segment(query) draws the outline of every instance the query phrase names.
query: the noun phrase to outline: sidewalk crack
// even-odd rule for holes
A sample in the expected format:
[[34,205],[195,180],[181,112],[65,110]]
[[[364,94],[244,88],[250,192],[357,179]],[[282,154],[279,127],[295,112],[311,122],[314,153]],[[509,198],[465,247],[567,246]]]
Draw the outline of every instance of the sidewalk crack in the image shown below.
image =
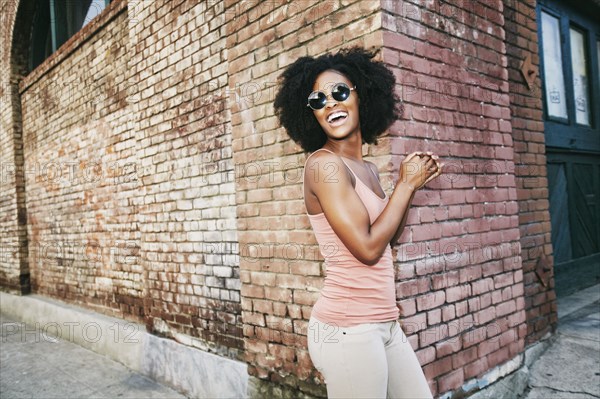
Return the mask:
[[535,385],[529,384],[529,388],[531,389],[536,388],[544,388],[552,390],[552,391],[565,393],[572,394],[579,394],[588,395],[592,396],[596,398],[600,398],[600,395],[584,391],[575,391],[559,389],[547,386],[541,385]]
[[600,342],[600,340],[598,340],[590,338],[583,337],[575,335],[571,335],[563,333],[559,333],[561,336],[566,337],[573,338],[579,340],[592,342],[596,342],[596,343]]

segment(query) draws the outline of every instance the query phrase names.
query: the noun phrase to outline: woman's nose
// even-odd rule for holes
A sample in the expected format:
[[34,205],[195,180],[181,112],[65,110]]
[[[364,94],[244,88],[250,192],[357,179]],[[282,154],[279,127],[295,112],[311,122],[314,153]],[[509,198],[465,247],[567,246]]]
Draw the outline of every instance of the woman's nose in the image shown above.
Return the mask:
[[327,95],[326,96],[326,106],[329,107],[336,105],[339,102],[333,98],[331,93]]

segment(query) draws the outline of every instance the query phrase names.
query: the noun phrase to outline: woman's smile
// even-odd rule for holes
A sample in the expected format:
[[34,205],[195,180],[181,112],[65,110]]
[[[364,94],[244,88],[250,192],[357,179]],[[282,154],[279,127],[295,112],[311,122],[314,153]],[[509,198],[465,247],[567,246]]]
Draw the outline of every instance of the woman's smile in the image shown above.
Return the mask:
[[337,111],[332,111],[327,117],[327,121],[330,125],[334,127],[342,125],[347,119],[348,115],[348,112],[340,110],[335,110]]

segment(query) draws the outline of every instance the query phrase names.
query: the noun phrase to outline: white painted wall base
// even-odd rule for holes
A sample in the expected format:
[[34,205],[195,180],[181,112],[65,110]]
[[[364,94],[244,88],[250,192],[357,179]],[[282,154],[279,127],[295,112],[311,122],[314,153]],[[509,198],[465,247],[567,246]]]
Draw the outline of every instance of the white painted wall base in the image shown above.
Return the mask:
[[131,369],[169,386],[192,398],[242,398],[247,397],[249,375],[245,363],[222,357],[160,337],[147,333],[143,325],[116,318],[110,317],[35,294],[23,296],[0,292],[0,312],[37,328],[22,332],[29,339],[52,339],[56,337],[72,342],[117,361]]

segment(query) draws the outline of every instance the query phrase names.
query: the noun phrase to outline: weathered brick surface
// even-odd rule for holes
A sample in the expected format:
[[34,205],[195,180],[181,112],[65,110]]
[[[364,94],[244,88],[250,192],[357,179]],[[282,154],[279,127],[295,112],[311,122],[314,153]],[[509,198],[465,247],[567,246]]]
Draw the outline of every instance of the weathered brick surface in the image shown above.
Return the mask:
[[227,58],[224,5],[221,1],[198,2],[135,2],[129,10],[131,48],[135,49],[129,64],[138,96],[133,103],[135,144],[139,168],[137,175],[140,181],[141,191],[136,203],[140,230],[140,264],[144,270],[146,321],[149,329],[165,334],[172,332],[183,333],[200,339],[202,348],[237,357],[242,344],[240,292],[238,265],[238,240],[236,231],[235,188],[227,81]]
[[[406,229],[396,250],[398,266],[401,270],[414,266],[415,275],[408,275],[399,283],[398,298],[401,304],[416,303],[416,316],[410,306],[402,308],[403,325],[416,350],[422,353],[435,346],[436,356],[420,358],[435,395],[458,388],[467,379],[480,376],[518,353],[498,352],[498,337],[508,332],[519,351],[523,346],[523,337],[516,333],[518,326],[526,321],[522,297],[522,282],[516,181],[513,175],[515,169],[504,23],[502,1],[444,2],[395,1],[382,3],[383,59],[394,70],[405,109],[403,118],[390,129],[387,144],[392,158],[387,170],[390,179],[397,174],[399,162],[405,154],[417,150],[433,151],[444,160],[446,174],[416,195]],[[515,316],[517,325],[511,330],[506,320]]]
[[61,52],[53,55],[56,67],[50,69],[44,64],[20,83],[25,161],[23,169],[27,191],[28,234],[32,288],[34,292],[89,306],[111,314],[140,318],[143,314],[142,294],[143,288],[142,271],[136,256],[139,240],[133,197],[139,188],[135,175],[136,161],[131,125],[131,113],[126,98],[128,39],[126,14],[114,4],[115,18],[96,32],[79,32],[92,35],[89,41],[78,45],[76,36],[67,42]]
[[[354,44],[368,46],[381,45],[379,2],[368,0],[353,1],[227,2],[227,46],[229,50],[229,87],[236,89],[237,101],[231,104],[233,156],[236,167],[236,191],[242,285],[244,333],[247,339],[246,360],[251,364],[250,373],[257,377],[306,389],[303,382],[319,377],[308,359],[305,335],[311,307],[318,295],[322,282],[322,272],[317,262],[321,260],[302,202],[302,172],[305,156],[278,125],[272,106],[277,76],[299,56],[320,54]],[[371,158],[380,165],[386,163],[390,156],[381,150]]]
[[[12,112],[23,119],[24,163],[16,166],[14,176],[23,178],[27,193],[27,231],[29,263],[32,291],[147,324],[148,330],[236,359],[242,346],[234,179],[226,86],[227,60],[222,2],[176,3],[114,1],[97,19],[88,24],[34,71],[15,78],[15,87],[20,94],[21,108]],[[2,233],[3,255],[10,242],[18,240],[15,184],[13,180],[2,186],[7,198],[3,219],[9,239]],[[18,144],[20,131],[5,127],[3,151],[20,155],[9,146]],[[18,282],[17,258],[3,259],[2,268],[13,274],[3,287]],[[3,40],[6,50],[27,55],[27,48],[12,48]],[[13,57],[10,61],[19,66],[27,65]],[[10,123],[11,114],[3,116]]]
[[[17,165],[23,165],[23,155],[22,126],[20,118],[20,103],[16,81],[25,72],[19,66],[25,65],[26,59],[17,49],[22,41],[22,36],[17,32],[13,32],[17,16],[17,2],[1,2],[0,17],[0,29],[2,41],[0,45],[0,59],[2,72],[0,76],[0,287],[5,290],[19,294],[29,292],[29,267],[27,257],[27,241],[25,199],[25,186],[22,176],[17,173]],[[14,59],[14,68],[9,68],[10,59]]]
[[[538,40],[535,7],[535,0],[525,1],[505,0],[506,38],[513,132],[515,155],[515,174],[519,207],[519,226],[521,234],[521,252],[527,327],[526,343],[533,343],[555,328],[557,321],[556,299],[554,289],[554,279],[551,275],[553,265],[545,149],[545,141],[542,116],[541,81],[537,76],[531,89],[526,84],[520,71],[521,63],[528,55],[532,63],[539,70]],[[550,274],[547,280],[545,274]]]
[[[490,0],[445,2],[354,0],[235,1],[223,0],[154,2],[118,0],[31,73],[26,71],[28,12],[16,13],[18,2],[2,2],[0,153],[3,169],[0,191],[0,246],[0,287],[23,292],[30,272],[32,291],[147,324],[148,330],[215,353],[247,361],[250,375],[307,394],[324,395],[322,377],[314,370],[306,348],[306,328],[324,276],[323,263],[302,203],[302,168],[306,157],[279,126],[272,107],[278,74],[299,56],[320,54],[353,45],[383,48],[378,57],[394,70],[406,111],[376,146],[365,147],[364,155],[379,166],[385,191],[390,192],[404,154],[419,149],[433,151],[444,160],[446,174],[416,195],[406,230],[394,250],[401,323],[435,394],[440,395],[510,359],[547,332],[556,321],[552,279],[548,288],[541,285],[535,272],[542,250],[551,266],[551,255],[540,95],[525,88],[518,71],[519,62],[528,53],[538,65],[533,2]],[[276,392],[264,385],[257,390]]]

